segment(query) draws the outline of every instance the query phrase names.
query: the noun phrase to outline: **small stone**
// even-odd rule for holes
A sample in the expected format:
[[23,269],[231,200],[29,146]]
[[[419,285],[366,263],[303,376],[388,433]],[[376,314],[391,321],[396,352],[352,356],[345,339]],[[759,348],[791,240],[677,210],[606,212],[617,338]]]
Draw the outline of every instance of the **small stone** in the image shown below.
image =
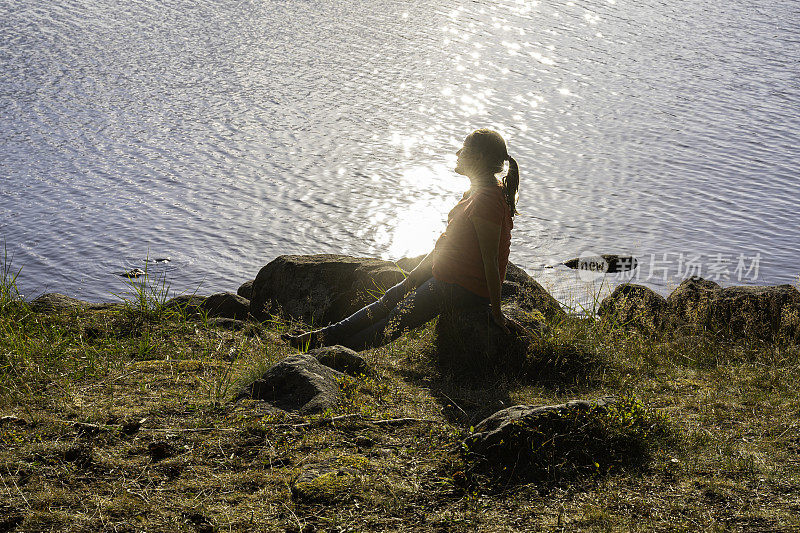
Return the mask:
[[255,280],[248,280],[239,287],[236,294],[250,301],[252,294],[253,284]]
[[72,425],[79,434],[88,435],[92,435],[107,431],[107,429],[97,424],[86,423],[77,422]]
[[121,272],[116,275],[121,277],[125,277],[130,279],[133,278],[133,279],[138,278],[146,274],[146,272],[138,268],[135,268],[131,270],[126,272]]
[[325,347],[312,350],[306,353],[313,356],[322,364],[329,367],[352,376],[369,375],[373,373],[365,359],[352,349],[338,345]]
[[375,444],[373,439],[363,435],[359,435],[355,440],[355,444],[360,448],[367,448],[371,447]]
[[284,359],[266,371],[263,376],[244,388],[237,398],[252,398],[266,401],[281,409],[303,413],[319,412],[333,407],[338,403],[339,393],[339,380],[346,375],[322,364],[310,355],[298,354]]
[[0,426],[8,425],[25,426],[27,425],[27,421],[19,417],[12,415],[8,415],[0,417]]
[[179,295],[165,302],[164,309],[178,311],[188,314],[194,314],[198,313],[201,306],[207,297],[196,295]]
[[147,418],[140,418],[142,419],[125,421],[121,426],[122,432],[128,435],[131,435],[138,432],[145,421],[147,421]]
[[292,497],[299,501],[309,503],[332,503],[349,498],[359,481],[359,470],[355,465],[359,461],[351,461],[351,459],[357,459],[366,463],[367,459],[361,456],[356,457],[345,457],[316,464],[306,465],[302,467],[299,474],[291,486]]
[[250,302],[244,298],[232,293],[216,293],[206,298],[200,307],[201,310],[206,311],[209,317],[222,317],[231,319],[242,320],[246,319],[249,314],[249,308]]

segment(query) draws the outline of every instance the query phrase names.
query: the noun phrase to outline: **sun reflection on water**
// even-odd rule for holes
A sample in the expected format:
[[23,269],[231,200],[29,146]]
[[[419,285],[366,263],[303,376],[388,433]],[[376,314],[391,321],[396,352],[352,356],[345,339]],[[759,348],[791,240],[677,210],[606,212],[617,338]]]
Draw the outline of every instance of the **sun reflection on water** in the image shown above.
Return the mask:
[[459,199],[459,195],[469,186],[468,181],[452,172],[454,161],[432,166],[416,166],[403,170],[399,181],[403,189],[408,191],[408,202],[399,206],[389,200],[380,205],[371,205],[371,221],[374,231],[374,239],[382,248],[382,258],[395,260],[402,257],[421,255],[432,250],[437,238],[445,230],[447,214]]

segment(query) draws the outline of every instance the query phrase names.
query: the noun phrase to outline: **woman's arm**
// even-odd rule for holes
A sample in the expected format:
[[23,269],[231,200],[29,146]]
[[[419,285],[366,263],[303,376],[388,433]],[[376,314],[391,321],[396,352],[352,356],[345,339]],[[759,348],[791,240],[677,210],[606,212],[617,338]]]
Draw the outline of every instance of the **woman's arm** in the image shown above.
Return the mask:
[[432,269],[434,252],[432,250],[408,275],[405,280],[410,291],[416,288],[432,276]]
[[473,215],[471,219],[475,228],[482,257],[485,275],[490,296],[492,318],[506,333],[510,332],[507,326],[507,320],[501,309],[501,301],[502,281],[500,277],[498,260],[501,226],[495,223]]

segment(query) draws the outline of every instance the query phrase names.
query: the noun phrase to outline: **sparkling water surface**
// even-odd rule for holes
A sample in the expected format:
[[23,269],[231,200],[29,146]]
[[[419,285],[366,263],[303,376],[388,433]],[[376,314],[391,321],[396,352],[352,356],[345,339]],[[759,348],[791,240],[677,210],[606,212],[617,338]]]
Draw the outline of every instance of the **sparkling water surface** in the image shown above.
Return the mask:
[[471,129],[490,126],[503,134],[523,173],[510,257],[566,302],[585,299],[603,280],[583,281],[572,270],[543,268],[586,252],[637,254],[642,262],[632,279],[665,293],[689,272],[728,283],[797,283],[800,270],[800,3],[796,0],[709,0],[477,1],[216,1],[0,0],[0,232],[26,297],[52,290],[100,302],[126,290],[119,272],[145,267],[144,259],[169,257],[172,261],[148,266],[177,292],[233,290],[276,256],[287,253],[339,253],[395,259],[428,251],[445,225],[446,215],[469,184],[452,171],[458,146]]

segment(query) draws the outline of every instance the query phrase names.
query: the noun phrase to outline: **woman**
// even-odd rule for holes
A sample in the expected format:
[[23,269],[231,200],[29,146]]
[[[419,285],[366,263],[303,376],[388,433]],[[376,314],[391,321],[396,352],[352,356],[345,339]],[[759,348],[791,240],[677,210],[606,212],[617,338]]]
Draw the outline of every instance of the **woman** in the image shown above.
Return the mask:
[[[434,249],[402,282],[391,288],[378,300],[337,323],[302,335],[283,335],[292,345],[314,347],[339,344],[357,350],[382,345],[399,337],[404,331],[418,327],[445,311],[480,306],[489,306],[492,320],[508,334],[511,322],[503,313],[500,306],[501,290],[508,260],[510,239],[520,174],[516,161],[508,155],[505,141],[497,132],[487,129],[479,129],[467,136],[462,147],[457,153],[456,172],[470,178],[471,187],[449,214],[447,228],[437,241]],[[509,171],[500,184],[495,176],[502,171],[505,161],[509,161]]]

